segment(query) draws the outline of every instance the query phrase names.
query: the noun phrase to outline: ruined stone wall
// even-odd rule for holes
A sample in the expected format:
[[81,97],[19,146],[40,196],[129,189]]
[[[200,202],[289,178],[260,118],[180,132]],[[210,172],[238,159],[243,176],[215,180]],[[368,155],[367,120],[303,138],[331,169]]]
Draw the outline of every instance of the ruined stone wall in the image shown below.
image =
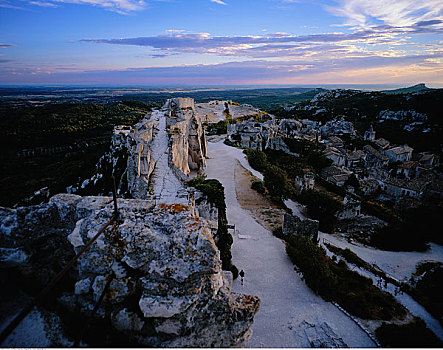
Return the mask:
[[[195,216],[194,209],[183,205],[154,205],[151,201],[118,199],[121,223],[114,227],[110,227],[86,252],[74,267],[75,271],[71,276],[75,283],[55,300],[61,307],[86,319],[101,295],[108,278],[113,278],[95,318],[107,326],[106,337],[95,339],[95,346],[111,347],[115,342],[152,347],[228,347],[243,344],[251,334],[250,328],[260,300],[256,297],[231,292],[232,274],[222,271],[220,257],[207,222]],[[49,203],[33,207],[4,210],[0,211],[1,242],[7,245],[8,251],[17,256],[15,248],[23,246],[24,241],[33,242],[49,235],[56,236],[71,248],[72,254],[79,251],[113,215],[113,204],[110,197],[82,197],[74,195],[61,194],[52,197]],[[22,261],[20,265],[29,271],[29,264],[40,260],[39,252],[23,248]],[[31,230],[37,223],[39,230]],[[64,320],[65,311],[59,316]]]
[[286,213],[284,216],[284,219],[282,231],[284,236],[293,235],[302,235],[307,236],[315,239],[318,235],[319,225],[319,220],[305,219],[301,219],[297,216]]
[[207,143],[204,130],[200,118],[196,112],[194,106],[194,100],[189,98],[169,99],[166,105],[169,110],[168,124],[170,128],[172,156],[172,163],[186,175],[190,174],[191,170],[199,171],[204,169],[206,165],[207,147]]
[[133,197],[142,198],[146,198],[149,192],[149,180],[155,165],[151,158],[151,145],[154,135],[154,123],[146,118],[136,125],[132,131],[127,135],[125,139],[121,141],[125,143],[128,155],[127,166],[125,174],[127,181],[129,194],[130,192]]

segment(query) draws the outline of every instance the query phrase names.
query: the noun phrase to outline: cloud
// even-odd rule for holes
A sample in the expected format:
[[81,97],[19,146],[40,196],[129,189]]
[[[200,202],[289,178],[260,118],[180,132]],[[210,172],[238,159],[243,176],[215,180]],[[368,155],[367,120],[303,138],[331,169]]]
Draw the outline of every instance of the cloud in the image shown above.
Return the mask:
[[61,4],[65,3],[72,4],[78,4],[91,5],[101,7],[105,9],[123,14],[130,12],[142,10],[146,7],[147,4],[145,0],[59,0],[37,1],[33,0],[28,2],[29,4],[38,6],[49,7],[56,7]]
[[222,5],[227,5],[227,3],[221,0],[210,0],[211,2],[216,3]]
[[442,28],[443,12],[443,1],[439,0],[392,0],[388,1],[384,0],[337,0],[340,5],[336,7],[328,6],[327,9],[335,15],[347,18],[345,24],[364,27],[374,24],[378,21],[393,27],[404,27],[416,25],[420,23],[429,23],[426,25],[437,25]]
[[[301,58],[288,61],[251,60],[240,62],[230,62],[218,64],[203,64],[162,67],[146,67],[112,70],[76,70],[64,72],[61,67],[57,70],[46,67],[28,68],[20,70],[14,69],[0,71],[0,82],[7,81],[17,83],[23,82],[56,83],[129,83],[152,84],[254,84],[269,83],[301,83],[312,82],[315,78],[315,83],[336,82],[356,81],[362,83],[366,82],[359,77],[370,78],[372,82],[385,83],[390,79],[416,79],[407,77],[419,77],[433,81],[439,82],[438,78],[443,72],[443,51],[439,54],[419,55],[413,55],[401,57],[356,57],[339,60],[326,60],[318,61]],[[21,77],[15,80],[14,76]],[[372,76],[367,73],[371,72]]]
[[58,5],[54,3],[50,2],[40,1],[30,1],[29,4],[34,5],[40,6],[43,7],[58,7]]
[[27,8],[20,6],[15,5],[17,4],[11,4],[11,2],[7,0],[0,0],[0,8],[18,9],[19,10],[28,10]]
[[0,42],[0,48],[5,49],[10,47],[14,47],[17,45],[9,44],[1,44]]
[[[356,56],[385,56],[388,49],[393,51],[389,55],[396,51],[392,48],[386,49],[387,45],[398,47],[405,44],[408,39],[408,35],[428,33],[436,33],[443,34],[443,29],[433,28],[434,22],[428,23],[421,23],[408,27],[398,28],[387,25],[374,26],[345,33],[340,32],[303,35],[296,35],[288,33],[265,33],[261,35],[249,36],[212,36],[208,33],[187,33],[171,31],[166,34],[156,36],[114,39],[84,39],[80,41],[102,44],[125,45],[149,47],[164,55],[181,54],[198,54],[215,55],[225,57],[232,56],[254,58],[278,58],[298,56],[312,57],[317,56],[328,56],[332,58],[339,55]],[[382,45],[384,51],[378,51],[377,47]],[[397,54],[402,54],[401,49],[397,48]]]

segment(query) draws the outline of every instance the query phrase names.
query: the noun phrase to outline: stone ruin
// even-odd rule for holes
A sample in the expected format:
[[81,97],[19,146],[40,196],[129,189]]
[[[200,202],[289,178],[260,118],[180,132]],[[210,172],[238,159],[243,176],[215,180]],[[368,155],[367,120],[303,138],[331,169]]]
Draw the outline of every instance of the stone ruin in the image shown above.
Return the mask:
[[[222,270],[220,255],[210,228],[217,220],[217,210],[198,191],[188,190],[183,183],[193,171],[197,173],[204,169],[207,146],[204,131],[191,99],[178,98],[167,101],[162,109],[153,111],[134,127],[115,127],[111,150],[101,160],[97,169],[105,168],[114,172],[119,164],[123,168],[122,179],[118,187],[122,195],[125,182],[127,199],[118,198],[119,224],[107,229],[74,266],[60,296],[52,303],[56,305],[53,318],[60,319],[61,328],[52,324],[45,325],[46,329],[71,329],[71,318],[88,320],[104,289],[107,279],[112,278],[109,288],[93,319],[106,329],[104,339],[80,339],[83,345],[105,346],[186,347],[226,347],[242,345],[249,339],[254,315],[258,310],[260,301],[258,297],[231,292],[232,274]],[[27,280],[32,288],[41,289],[113,216],[112,198],[104,196],[80,196],[72,194],[60,194],[51,198],[48,203],[14,209],[0,208],[0,250],[2,254],[0,269],[12,269]],[[50,341],[45,346],[73,346],[75,339],[60,343],[61,334],[49,334]],[[97,172],[87,183],[93,184],[105,178],[104,173]],[[55,260],[59,267],[51,270]],[[49,314],[45,308],[43,314]]]
[[[162,188],[154,188],[163,186],[162,182],[168,181],[168,187],[173,189],[168,197],[174,197],[175,192],[185,192],[180,185],[180,181],[188,180],[192,171],[202,173],[206,165],[207,143],[201,121],[194,108],[194,100],[189,98],[175,98],[166,101],[161,110],[155,110],[132,128],[124,131],[121,126],[114,132],[113,147],[118,148],[123,146],[127,151],[127,167],[124,175],[129,186],[129,190],[131,198],[146,198],[151,194],[166,197],[162,192]],[[182,196],[187,197],[186,193]]]
[[[190,206],[161,204],[156,206],[151,201],[119,199],[120,224],[108,229],[79,260],[70,275],[72,287],[67,289],[54,301],[64,311],[59,315],[63,323],[64,315],[76,313],[87,319],[102,293],[107,276],[115,276],[95,317],[109,326],[109,343],[101,344],[109,346],[119,337],[127,340],[129,345],[180,347],[227,347],[245,342],[251,334],[250,328],[260,300],[256,297],[231,292],[232,274],[222,270],[220,258],[207,221],[196,216],[195,209]],[[9,255],[2,258],[9,261],[9,268],[23,269],[32,275],[41,271],[29,271],[31,262],[37,260],[39,252],[27,248],[50,233],[59,237],[60,246],[50,247],[72,255],[81,249],[113,215],[113,200],[108,197],[84,197],[59,193],[46,204],[15,209],[2,209],[0,213],[2,253]],[[45,280],[55,272],[45,271]]]
[[344,198],[343,203],[343,209],[339,212],[336,214],[338,220],[345,220],[355,218],[361,215],[361,203],[360,201],[355,199],[348,195],[347,194]]
[[313,220],[308,218],[302,219],[295,215],[285,213],[284,218],[282,230],[283,236],[288,237],[286,236],[293,235],[300,235],[307,236],[313,239],[316,239],[318,235],[319,225],[319,220]]

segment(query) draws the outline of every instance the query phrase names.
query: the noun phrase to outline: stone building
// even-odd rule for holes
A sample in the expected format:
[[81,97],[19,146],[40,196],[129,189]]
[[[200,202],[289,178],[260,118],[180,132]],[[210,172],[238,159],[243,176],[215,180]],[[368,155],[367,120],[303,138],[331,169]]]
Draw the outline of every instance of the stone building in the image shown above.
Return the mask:
[[366,144],[363,148],[363,150],[366,154],[365,161],[365,165],[368,167],[372,167],[381,168],[387,166],[389,162],[389,158],[378,151],[371,146]]
[[324,152],[323,152],[326,158],[331,159],[334,165],[339,166],[344,166],[346,163],[346,154],[335,147],[330,147],[326,148]]
[[344,186],[345,183],[349,178],[352,173],[351,171],[335,166],[331,166],[323,169],[321,175],[328,181],[338,186]]
[[306,190],[310,190],[314,189],[315,185],[315,177],[313,172],[308,169],[304,169],[304,175],[301,177],[297,176],[294,180],[294,185],[296,189],[300,192]]
[[374,142],[378,147],[381,151],[385,150],[389,147],[390,143],[389,141],[383,138],[378,138],[380,139],[376,139]]
[[417,168],[419,165],[419,163],[414,161],[408,161],[402,163],[398,165],[397,170],[396,172],[397,176],[402,176],[408,179],[416,177]]
[[359,181],[360,185],[360,191],[365,195],[371,195],[377,192],[377,191],[380,187],[380,186],[377,180],[370,178],[366,179],[364,179]]
[[412,148],[407,145],[401,145],[403,146],[399,146],[393,147],[388,149],[383,152],[389,159],[390,161],[395,162],[403,162],[410,161],[412,157],[413,148]]
[[339,212],[337,214],[337,219],[342,220],[351,219],[361,215],[361,205],[360,201],[357,200],[348,195],[346,195],[343,201],[343,209]]
[[383,192],[394,198],[406,197],[418,198],[422,197],[426,188],[428,181],[419,179],[410,180],[406,179],[388,178],[380,182]]
[[355,150],[352,152],[347,153],[346,157],[346,161],[345,163],[346,167],[350,168],[354,168],[363,166],[366,156],[365,152],[361,150]]
[[431,168],[438,167],[440,164],[440,157],[436,155],[429,152],[421,152],[417,155],[416,159],[420,164],[422,166],[426,168]]

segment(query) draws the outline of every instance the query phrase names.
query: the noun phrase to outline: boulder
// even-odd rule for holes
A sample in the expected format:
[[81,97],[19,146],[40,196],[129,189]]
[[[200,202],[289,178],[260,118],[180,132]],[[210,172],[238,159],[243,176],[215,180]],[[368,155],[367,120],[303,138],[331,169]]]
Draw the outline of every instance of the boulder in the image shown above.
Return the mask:
[[[183,205],[154,204],[150,201],[130,199],[117,199],[121,222],[108,228],[96,242],[82,255],[71,274],[72,289],[64,292],[58,301],[71,312],[80,312],[80,318],[89,316],[103,292],[107,278],[113,278],[95,315],[113,326],[106,332],[110,335],[101,345],[108,346],[119,339],[127,339],[132,344],[147,346],[208,347],[212,346],[225,347],[243,344],[251,334],[250,328],[260,303],[257,297],[232,293],[232,274],[222,272],[220,257],[207,221],[196,216],[194,208]],[[80,250],[113,216],[113,204],[110,197],[83,197],[67,194],[60,194],[51,198],[49,203],[31,207],[3,211],[0,221],[20,223],[13,231],[14,237],[24,237],[30,242],[49,234],[55,236],[71,249],[71,256]],[[27,250],[23,253],[34,263],[42,259],[38,250]],[[38,230],[31,230],[37,219],[43,219],[45,226],[40,225]],[[11,230],[0,235],[13,235]],[[23,222],[23,215],[30,220]],[[24,241],[16,241],[20,246]],[[57,250],[57,245],[51,248]]]

